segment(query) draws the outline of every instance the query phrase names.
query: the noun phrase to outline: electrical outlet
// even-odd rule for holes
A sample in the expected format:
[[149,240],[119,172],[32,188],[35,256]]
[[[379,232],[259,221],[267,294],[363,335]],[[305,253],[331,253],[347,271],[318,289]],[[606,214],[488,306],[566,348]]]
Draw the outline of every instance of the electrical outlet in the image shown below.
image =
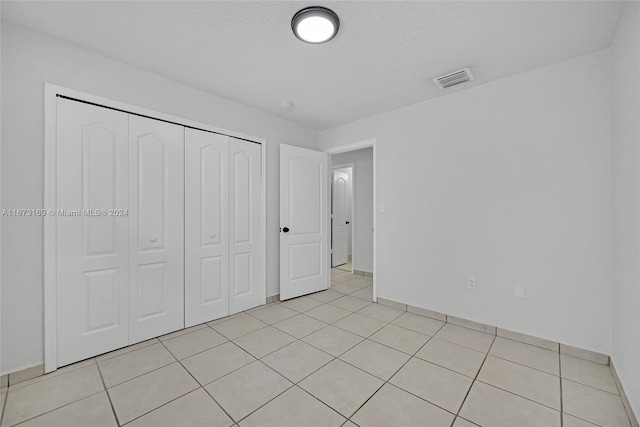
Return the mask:
[[476,284],[476,278],[472,277],[471,276],[468,280],[468,289],[472,290],[476,290],[477,289]]
[[519,285],[515,285],[514,290],[514,297],[522,299],[525,299],[525,286]]

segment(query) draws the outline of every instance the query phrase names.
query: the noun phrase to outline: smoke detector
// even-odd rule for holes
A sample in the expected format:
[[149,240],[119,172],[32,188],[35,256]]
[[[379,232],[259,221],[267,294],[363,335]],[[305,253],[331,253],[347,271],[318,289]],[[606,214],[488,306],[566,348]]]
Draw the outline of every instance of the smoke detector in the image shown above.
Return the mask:
[[280,102],[279,105],[281,109],[287,111],[292,109],[293,108],[293,104],[290,101],[284,100]]
[[474,78],[469,68],[465,68],[439,77],[434,78],[433,81],[440,89],[444,89],[463,83],[468,82],[473,80]]

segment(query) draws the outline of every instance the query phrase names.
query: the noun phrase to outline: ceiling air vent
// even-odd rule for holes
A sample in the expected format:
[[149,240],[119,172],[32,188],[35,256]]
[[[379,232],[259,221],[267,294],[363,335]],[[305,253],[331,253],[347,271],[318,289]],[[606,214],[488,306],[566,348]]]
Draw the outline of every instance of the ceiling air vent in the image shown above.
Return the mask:
[[473,80],[474,78],[469,68],[465,68],[460,70],[450,73],[446,75],[434,78],[433,81],[440,89],[445,89],[449,87]]

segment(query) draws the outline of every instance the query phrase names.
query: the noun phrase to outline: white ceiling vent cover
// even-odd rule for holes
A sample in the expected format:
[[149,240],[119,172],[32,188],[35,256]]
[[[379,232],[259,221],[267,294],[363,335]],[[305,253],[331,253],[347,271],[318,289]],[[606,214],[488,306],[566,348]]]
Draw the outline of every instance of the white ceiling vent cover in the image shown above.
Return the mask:
[[474,78],[469,68],[466,68],[450,73],[446,75],[434,78],[433,81],[440,89],[445,89],[449,87],[470,81],[472,81]]

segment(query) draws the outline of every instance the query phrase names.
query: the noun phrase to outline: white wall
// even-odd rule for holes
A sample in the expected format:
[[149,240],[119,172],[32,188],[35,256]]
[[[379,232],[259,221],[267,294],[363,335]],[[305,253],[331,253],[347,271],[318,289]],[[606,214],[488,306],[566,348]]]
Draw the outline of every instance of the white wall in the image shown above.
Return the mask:
[[348,163],[354,163],[353,182],[354,211],[353,218],[354,235],[353,250],[353,268],[358,271],[373,272],[373,148],[367,148],[349,152],[331,155],[331,163],[338,165]]
[[627,2],[619,22],[612,48],[613,76],[613,253],[614,278],[613,285],[613,337],[612,359],[636,415],[640,417],[640,196],[640,4],[636,2]]
[[[321,132],[320,145],[322,149],[377,137],[378,141],[378,203],[386,203],[386,212],[378,214],[378,296],[604,353],[611,351],[611,124],[610,50],[606,49]],[[514,299],[514,288],[516,284],[526,286],[526,299]],[[469,276],[477,277],[477,291],[466,289]]]
[[[43,83],[48,82],[170,114],[265,138],[267,142],[267,295],[279,294],[279,143],[317,148],[318,132],[175,82],[8,23],[2,22],[2,39],[2,203],[2,208],[38,208],[43,206]],[[2,372],[5,373],[43,363],[43,220],[33,218],[2,218]]]

